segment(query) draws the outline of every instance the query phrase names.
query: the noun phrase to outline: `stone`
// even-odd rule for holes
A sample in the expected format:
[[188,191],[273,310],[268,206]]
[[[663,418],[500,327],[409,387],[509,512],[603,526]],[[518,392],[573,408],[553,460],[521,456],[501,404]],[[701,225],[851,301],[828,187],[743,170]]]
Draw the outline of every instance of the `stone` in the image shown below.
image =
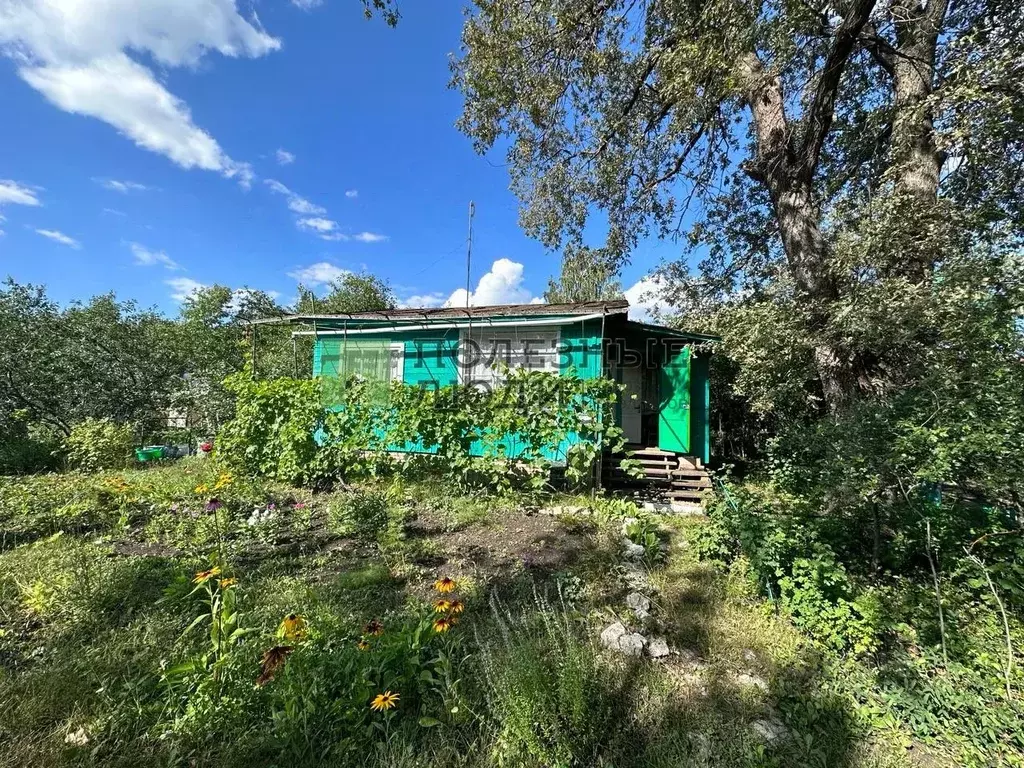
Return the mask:
[[638,620],[643,621],[650,617],[651,600],[639,592],[634,591],[627,596],[625,601],[628,608],[633,611]]
[[745,687],[752,687],[764,691],[768,691],[768,683],[760,676],[742,673],[735,677],[735,682],[739,685]]
[[689,648],[679,648],[677,652],[680,662],[685,665],[694,666],[700,666],[703,664],[697,652]]
[[628,560],[635,561],[639,561],[643,559],[645,555],[644,547],[626,538],[622,540],[623,556]]
[[754,721],[751,725],[752,729],[760,736],[763,741],[769,745],[773,745],[781,742],[788,738],[789,734],[788,730],[783,723],[776,719],[761,719]]
[[745,649],[742,654],[745,661],[750,664],[754,664],[757,663],[757,655],[753,650],[749,649]]
[[621,636],[618,641],[618,650],[627,655],[634,656],[638,656],[642,654],[647,643],[646,637],[638,633],[632,633]]
[[651,589],[651,583],[646,571],[642,566],[634,563],[630,563],[623,566],[623,581],[627,587],[635,591],[646,591]]
[[611,649],[617,649],[620,638],[624,636],[627,632],[625,626],[619,622],[615,622],[603,630],[600,636],[600,641],[603,647]]
[[670,649],[666,640],[664,637],[657,636],[649,639],[646,649],[648,655],[652,658],[664,658],[670,654]]

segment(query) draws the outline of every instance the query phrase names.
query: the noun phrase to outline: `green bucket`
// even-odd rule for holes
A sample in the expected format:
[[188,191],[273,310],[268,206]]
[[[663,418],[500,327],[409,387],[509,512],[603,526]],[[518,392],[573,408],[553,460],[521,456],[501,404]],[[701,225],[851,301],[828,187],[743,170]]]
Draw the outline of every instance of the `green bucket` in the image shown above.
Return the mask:
[[135,450],[136,459],[140,462],[147,462],[162,459],[164,455],[164,446],[147,446],[149,447],[137,448]]

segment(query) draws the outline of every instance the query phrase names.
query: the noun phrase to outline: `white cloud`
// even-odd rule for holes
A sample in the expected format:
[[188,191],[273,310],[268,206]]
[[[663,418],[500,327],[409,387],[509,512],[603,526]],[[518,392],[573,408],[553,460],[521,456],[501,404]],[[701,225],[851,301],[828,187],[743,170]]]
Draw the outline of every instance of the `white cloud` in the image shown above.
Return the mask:
[[297,214],[309,216],[319,216],[326,213],[326,209],[309,201],[295,193],[282,183],[273,179],[266,179],[265,182],[270,189],[279,194],[285,195],[288,199],[288,208]]
[[430,294],[412,295],[400,302],[401,308],[429,308],[440,307],[444,305],[446,300],[445,294],[438,292],[428,293]]
[[323,0],[291,0],[292,4],[300,9],[308,11],[322,4]]
[[350,237],[355,240],[360,242],[369,243],[383,242],[389,239],[388,236],[376,233],[368,232],[361,232]]
[[664,279],[656,275],[649,275],[642,278],[623,292],[630,304],[629,315],[634,320],[648,322],[656,319],[660,315],[671,313],[674,307],[660,297],[664,294],[665,286]]
[[57,230],[41,229],[34,230],[40,235],[66,246],[76,249],[80,249],[81,245],[77,240]]
[[336,229],[337,225],[333,220],[320,217],[301,218],[297,223],[300,228],[307,229],[322,233],[326,233],[331,232]]
[[[469,305],[480,306],[500,304],[512,304],[539,303],[523,285],[524,265],[506,258],[502,258],[493,262],[491,269],[480,278],[476,288],[469,296]],[[467,303],[467,295],[464,287],[454,291],[445,302],[445,306],[454,307],[464,307]]]
[[350,199],[357,198],[359,193],[357,189],[351,189],[345,191],[345,197]]
[[258,57],[280,48],[280,42],[240,15],[234,0],[98,0],[7,0],[0,5],[0,47],[15,61],[21,78],[63,111],[94,117],[108,123],[139,146],[164,155],[185,169],[198,168],[219,172],[246,185],[253,176],[247,165],[231,159],[212,136],[194,124],[187,105],[168,91],[150,69],[129,56],[127,51],[150,56],[161,67],[195,67],[206,53],[214,50],[224,55]]
[[340,279],[351,272],[328,262],[319,262],[286,274],[307,287],[316,287],[330,284]]
[[152,188],[146,185],[132,181],[125,180],[103,179],[94,179],[95,182],[106,189],[124,194],[135,191],[148,191]]
[[281,148],[277,149],[275,154],[276,160],[279,165],[289,165],[295,161],[295,155],[288,151]]
[[109,208],[103,208],[103,213],[104,213],[121,217],[125,217],[127,214],[124,212],[117,209]]
[[181,267],[163,251],[151,251],[144,246],[135,242],[128,244],[135,259],[135,263],[142,266],[154,266],[159,265],[171,270],[177,270]]
[[171,298],[178,302],[182,302],[193,295],[209,286],[187,277],[167,279],[164,283],[172,289]]
[[31,206],[37,206],[41,205],[35,190],[12,180],[0,180],[0,205],[9,204],[13,204]]

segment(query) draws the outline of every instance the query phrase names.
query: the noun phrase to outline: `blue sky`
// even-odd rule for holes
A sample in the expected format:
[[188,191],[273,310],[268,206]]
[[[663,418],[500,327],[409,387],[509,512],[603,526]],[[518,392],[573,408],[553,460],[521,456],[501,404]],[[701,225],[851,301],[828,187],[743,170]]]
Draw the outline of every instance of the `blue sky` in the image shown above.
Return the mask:
[[[457,50],[463,16],[459,3],[403,2],[398,28],[364,19],[359,0],[262,0],[237,4],[232,0],[11,0],[0,6],[0,94],[8,119],[0,122],[0,274],[45,285],[61,303],[108,291],[174,313],[180,297],[198,285],[221,284],[270,290],[287,303],[300,279],[315,286],[342,270],[368,270],[390,281],[404,303],[438,305],[464,284],[467,204],[475,200],[473,285],[475,303],[528,301],[541,294],[559,259],[522,233],[501,154],[480,158],[454,126],[462,96],[447,89],[449,54]],[[652,243],[622,275],[627,288],[640,279],[667,250]]]

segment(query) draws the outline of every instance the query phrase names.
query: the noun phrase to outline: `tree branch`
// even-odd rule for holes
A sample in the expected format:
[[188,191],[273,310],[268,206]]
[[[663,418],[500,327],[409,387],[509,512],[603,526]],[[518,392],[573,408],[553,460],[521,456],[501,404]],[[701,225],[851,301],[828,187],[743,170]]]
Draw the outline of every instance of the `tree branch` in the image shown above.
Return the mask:
[[816,169],[821,149],[831,127],[841,78],[851,55],[875,5],[876,0],[854,0],[835,33],[835,39],[816,83],[811,104],[806,113],[801,172],[809,180]]

